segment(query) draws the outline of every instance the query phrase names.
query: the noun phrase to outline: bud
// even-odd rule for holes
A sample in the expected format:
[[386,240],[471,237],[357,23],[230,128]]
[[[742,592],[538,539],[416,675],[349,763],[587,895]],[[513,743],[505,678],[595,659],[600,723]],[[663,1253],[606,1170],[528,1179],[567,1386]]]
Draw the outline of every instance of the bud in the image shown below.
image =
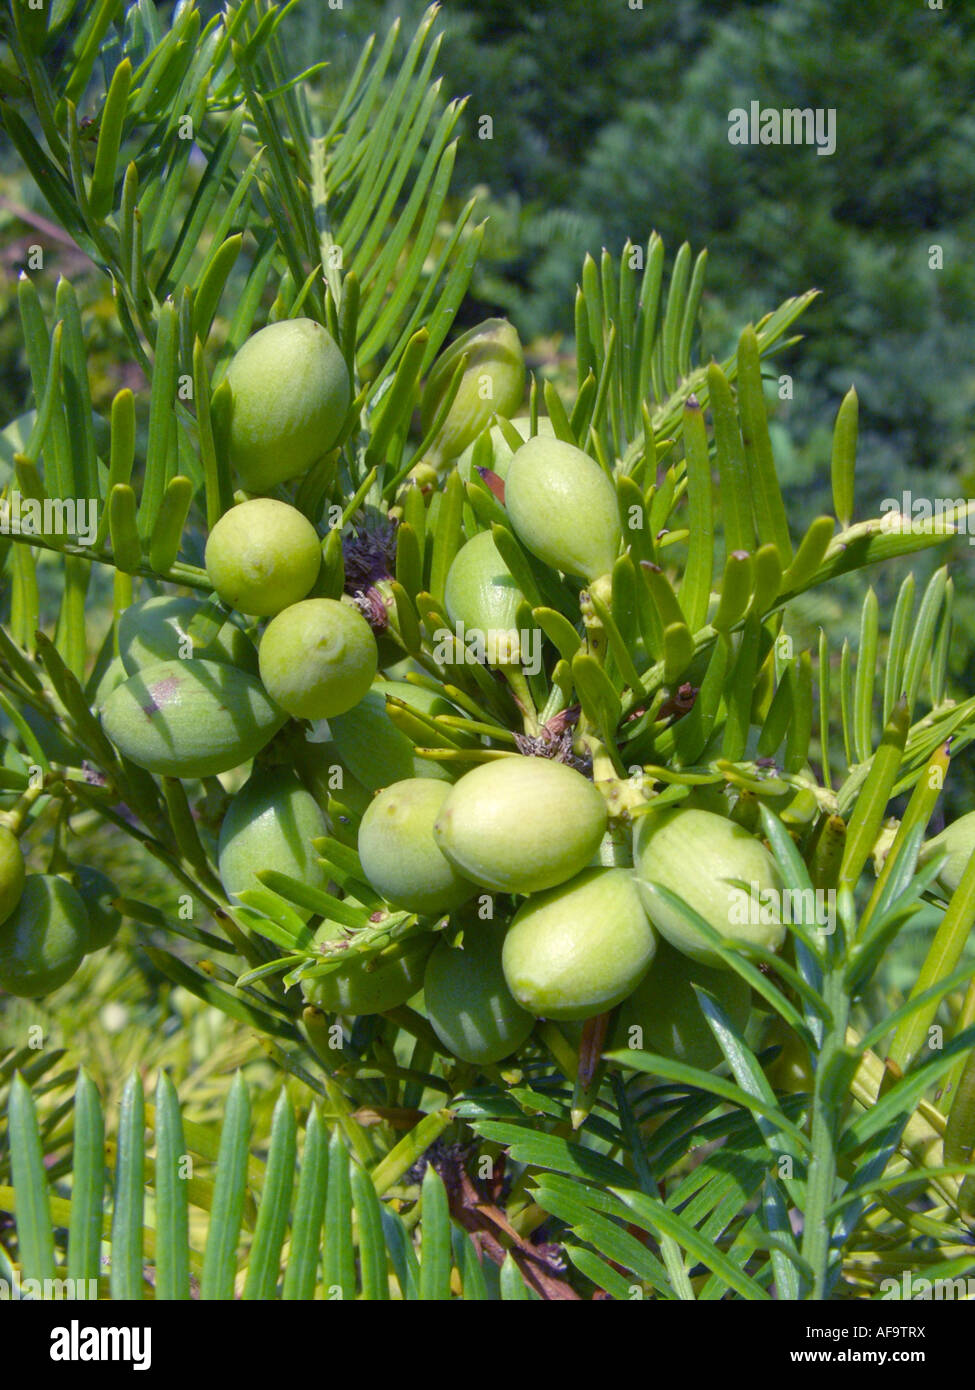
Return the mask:
[[923,845],[919,857],[919,865],[922,866],[940,854],[947,854],[948,858],[934,883],[949,898],[956,890],[975,848],[975,812],[968,812]]
[[537,437],[524,444],[512,457],[505,482],[505,507],[520,541],[539,559],[558,570],[591,581],[610,573],[621,543],[621,528],[615,485],[599,465],[583,451],[564,441]]
[[515,915],[504,942],[502,959],[505,977],[514,999],[536,1016],[560,1020],[581,1019],[608,1011],[631,993],[652,961],[657,943],[631,872],[628,868],[591,868],[564,884],[530,899]]
[[451,460],[463,452],[489,424],[495,414],[508,418],[516,412],[524,395],[526,376],[523,351],[517,332],[506,319],[487,319],[460,336],[439,357],[428,378],[421,403],[421,421],[424,435],[432,425],[461,357],[466,355],[467,363],[457,392],[434,444],[434,453],[441,463]]
[[[648,883],[660,885],[677,895],[721,936],[775,950],[781,945],[786,930],[780,920],[781,881],[773,858],[761,843],[735,822],[705,810],[680,808],[647,815],[638,821],[634,836],[634,869],[651,922],[673,946],[696,961],[717,969],[727,968],[702,935],[680,915],[643,886]],[[747,888],[741,889],[735,881],[743,881]]]

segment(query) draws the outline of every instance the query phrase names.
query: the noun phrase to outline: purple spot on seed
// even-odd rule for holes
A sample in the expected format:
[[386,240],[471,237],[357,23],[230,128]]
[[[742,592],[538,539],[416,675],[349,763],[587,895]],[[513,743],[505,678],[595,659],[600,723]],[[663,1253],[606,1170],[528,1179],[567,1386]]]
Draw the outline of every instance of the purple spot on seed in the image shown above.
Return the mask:
[[151,687],[151,697],[149,705],[143,707],[144,711],[149,718],[167,704],[172,702],[177,697],[181,683],[181,679],[175,675],[159,681]]

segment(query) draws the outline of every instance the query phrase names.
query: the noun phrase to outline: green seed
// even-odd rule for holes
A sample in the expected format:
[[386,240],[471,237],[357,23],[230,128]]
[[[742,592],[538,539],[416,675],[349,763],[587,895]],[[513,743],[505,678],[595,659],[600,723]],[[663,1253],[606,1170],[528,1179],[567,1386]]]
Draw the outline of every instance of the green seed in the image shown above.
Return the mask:
[[505,507],[520,541],[537,557],[554,568],[590,581],[610,573],[619,551],[622,536],[615,486],[599,465],[583,451],[564,441],[537,437],[524,444],[512,457],[505,482]]
[[970,812],[962,816],[923,845],[919,857],[919,866],[923,866],[931,859],[941,854],[948,854],[947,859],[935,881],[945,897],[950,897],[956,890],[969,861],[975,850],[975,812]]
[[[251,673],[257,674],[257,653],[251,641],[234,620],[225,622],[206,645],[200,645],[188,634],[191,623],[206,605],[201,601],[190,597],[168,595],[155,597],[132,604],[121,614],[118,624],[119,655],[126,674],[132,675],[143,668],[163,661],[192,658],[225,663]],[[107,687],[102,697],[102,704],[110,692]]]
[[516,913],[504,943],[502,958],[505,978],[515,1000],[534,1015],[558,1020],[587,1018],[611,1009],[633,991],[653,959],[657,943],[629,868],[595,868],[586,870],[567,883],[531,899]]
[[445,941],[439,942],[428,959],[424,979],[424,1006],[429,1019],[445,1049],[461,1060],[480,1065],[492,1064],[511,1054],[525,1042],[533,1026],[534,1018],[515,1001],[505,980],[500,958],[505,932],[503,924],[479,920],[472,914],[465,914],[462,948],[452,947]]
[[119,751],[137,765],[157,774],[188,778],[210,776],[233,769],[258,754],[286,720],[284,712],[272,703],[257,679],[224,663],[194,659],[159,662],[138,671],[109,695],[101,711],[103,730]]
[[363,869],[370,883],[390,904],[420,915],[436,915],[450,911],[469,899],[476,891],[474,885],[459,874],[434,841],[433,825],[451,788],[448,784],[428,779],[411,778],[391,785],[378,793],[363,816],[358,835],[358,850]]
[[489,663],[493,665],[519,664],[520,651],[517,618],[519,605],[524,602],[524,596],[500,556],[491,533],[485,530],[464,544],[455,557],[448,572],[445,588],[445,605],[452,623],[462,625],[466,631],[482,634]]
[[564,764],[541,758],[511,756],[485,763],[464,775],[451,789],[435,825],[435,837],[441,849],[463,874],[483,886],[507,893],[533,893],[567,881],[589,863],[597,850],[608,822],[605,801],[595,786],[578,772]]
[[294,604],[272,619],[264,633],[259,649],[260,675],[271,698],[295,718],[324,719],[347,712],[366,695],[376,673],[378,657],[375,639],[367,622],[354,606],[326,598],[313,598]]
[[278,484],[301,475],[333,447],[352,400],[348,371],[338,346],[324,328],[312,320],[301,318],[278,321],[255,333],[237,352],[226,373],[231,392],[229,447],[231,464],[237,470],[243,489],[253,493],[268,493]]
[[[707,810],[679,808],[646,815],[638,821],[634,838],[634,870],[653,924],[677,950],[715,969],[727,968],[703,936],[678,913],[641,887],[644,882],[656,883],[678,895],[722,936],[776,950],[784,940],[785,928],[781,920],[781,882],[774,860],[762,844],[737,823]],[[747,889],[736,887],[735,879],[745,882]]]
[[259,498],[243,502],[227,512],[217,521],[206,543],[205,561],[209,579],[221,599],[240,612],[257,616],[272,616],[307,596],[317,580],[321,562],[321,549],[317,532],[305,516],[295,508],[270,498]]
[[[309,886],[324,889],[328,875],[311,845],[311,839],[327,835],[327,823],[319,805],[290,768],[257,768],[231,802],[221,826],[218,845],[218,866],[222,885],[231,901],[243,890],[262,887],[256,876],[259,871],[272,870],[292,877]],[[312,912],[292,905],[297,914],[307,919]]]
[[26,872],[23,854],[17,837],[6,827],[0,825],[0,923],[4,922],[11,914],[19,902],[24,887]]
[[[421,987],[425,965],[435,940],[434,934],[426,933],[410,940],[387,961],[377,963],[376,957],[366,962],[360,956],[350,955],[348,963],[327,975],[303,982],[302,989],[306,1001],[328,1013],[336,1013],[349,1016],[386,1012],[403,1004]],[[316,942],[328,942],[336,939],[336,927],[326,923],[316,935]]]
[[630,1048],[651,1052],[709,1071],[724,1058],[697,1000],[693,986],[697,985],[715,996],[719,1005],[738,1029],[743,1030],[749,1018],[751,995],[750,987],[734,971],[710,969],[675,950],[665,941],[660,941],[655,959],[643,979],[621,1005],[609,1047],[619,1049]]
[[442,461],[453,459],[467,448],[490,423],[495,414],[508,418],[519,408],[524,394],[526,376],[523,350],[516,330],[505,319],[489,319],[464,333],[442,353],[430,374],[421,402],[421,423],[424,434],[430,429],[461,357],[466,353],[468,361],[460,386],[434,444],[434,451]]
[[64,879],[55,875],[27,875],[18,905],[0,928],[0,989],[19,997],[39,997],[59,988],[73,975],[89,947],[90,929],[84,903],[76,890]]
[[90,866],[81,865],[77,869],[75,886],[86,908],[89,924],[89,952],[101,949],[113,941],[122,924],[122,915],[112,902],[118,895],[118,889],[114,882],[101,871]]

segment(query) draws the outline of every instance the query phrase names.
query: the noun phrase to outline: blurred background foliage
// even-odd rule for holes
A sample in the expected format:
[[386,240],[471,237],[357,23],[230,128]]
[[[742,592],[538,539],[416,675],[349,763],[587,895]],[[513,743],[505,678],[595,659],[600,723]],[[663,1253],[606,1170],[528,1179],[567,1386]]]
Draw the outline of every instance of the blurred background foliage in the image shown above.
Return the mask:
[[[887,497],[958,498],[975,494],[972,427],[975,410],[975,109],[975,7],[902,0],[683,0],[675,6],[636,0],[569,0],[534,6],[515,0],[443,0],[443,99],[467,93],[450,212],[477,193],[475,221],[489,217],[483,253],[457,329],[501,311],[519,327],[534,370],[561,383],[574,381],[572,326],[574,289],[584,255],[662,234],[670,260],[682,240],[710,251],[701,327],[704,356],[730,353],[742,325],[768,306],[814,285],[821,295],[802,319],[803,343],[776,358],[768,382],[777,460],[795,537],[828,505],[830,441],[837,406],[852,381],[860,394],[859,496],[864,514],[876,514]],[[127,1073],[117,1049],[146,1069],[167,1064],[196,1083],[201,1115],[213,1099],[212,1076],[264,1065],[258,1044],[156,976],[141,951],[95,955],[58,996],[54,1040],[90,1066],[104,1091]],[[51,319],[58,274],[71,277],[83,304],[93,404],[102,414],[120,386],[144,396],[142,376],[121,338],[107,281],[58,226],[8,144],[0,144],[0,422],[17,418],[31,401],[14,296],[34,246],[44,247],[44,274],[34,277]],[[397,18],[409,34],[427,0],[299,0],[282,28],[298,68],[329,58],[314,82],[323,108],[334,105],[369,33],[383,34]],[[945,553],[934,552],[805,596],[789,617],[798,645],[814,647],[822,625],[837,653],[845,636],[856,647],[862,594],[872,581],[888,620],[900,581],[912,566],[921,587]],[[727,113],[754,100],[764,107],[835,108],[838,146],[830,156],[808,147],[731,145]],[[949,552],[957,593],[951,667],[958,694],[975,668],[975,551],[959,542]],[[173,911],[175,886],[125,844],[99,844],[90,857],[114,876],[122,893]],[[950,819],[975,805],[972,758],[960,756],[942,805]],[[191,159],[183,198],[189,203],[198,174]],[[234,274],[247,276],[252,248],[246,246]],[[904,958],[897,967],[908,983],[918,962]],[[778,373],[791,376],[791,395],[779,391]],[[929,923],[918,924],[918,960]],[[223,7],[207,0],[204,16]]]

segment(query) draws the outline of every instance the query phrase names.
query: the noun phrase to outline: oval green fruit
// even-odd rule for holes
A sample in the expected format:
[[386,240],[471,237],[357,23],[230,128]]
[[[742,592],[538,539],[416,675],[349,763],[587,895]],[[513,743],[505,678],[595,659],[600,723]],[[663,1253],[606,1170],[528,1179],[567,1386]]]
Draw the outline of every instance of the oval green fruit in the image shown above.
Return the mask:
[[582,1019],[608,1011],[631,993],[652,962],[657,942],[629,868],[594,868],[584,871],[569,882],[532,898],[517,911],[505,939],[502,956],[505,979],[516,1001],[536,1016],[554,1019]]
[[607,824],[606,802],[592,783],[568,765],[547,759],[514,755],[481,764],[460,778],[447,796],[435,826],[436,842],[461,873],[483,886],[507,893],[533,893],[565,882],[585,867],[596,853]]
[[[450,782],[455,779],[448,764],[418,757],[414,752],[415,744],[403,729],[394,725],[388,714],[386,695],[390,694],[409,703],[413,708],[429,714],[458,714],[458,710],[445,699],[431,691],[405,682],[376,681],[372,688],[356,706],[342,715],[329,720],[329,729],[342,761],[362,785],[373,791],[408,778],[418,777]],[[416,736],[420,746],[430,746],[430,733],[426,730]]]
[[750,1014],[751,992],[746,982],[733,971],[712,969],[688,958],[662,940],[649,970],[633,992],[621,1004],[609,1046],[620,1050],[630,1048],[651,1052],[709,1071],[723,1060],[723,1055],[700,1008],[694,990],[695,985],[714,995],[720,1007],[738,1029],[744,1030]]
[[248,339],[233,358],[226,373],[231,393],[229,424],[229,456],[244,489],[252,493],[268,493],[277,485],[300,475],[334,446],[351,401],[349,373],[341,352],[327,330],[308,318],[281,320],[262,329]]
[[613,481],[591,457],[565,441],[535,437],[514,453],[505,480],[505,509],[520,540],[538,558],[558,570],[591,581],[609,573],[618,555],[622,534],[616,492]]
[[766,1065],[766,1075],[773,1088],[792,1094],[799,1092],[811,1092],[815,1083],[815,1075],[808,1047],[787,1023],[777,1014],[768,1021],[762,1043],[763,1048],[777,1045],[780,1049],[779,1054]]
[[461,876],[439,848],[433,834],[434,823],[450,790],[449,784],[428,779],[412,778],[389,785],[378,793],[363,816],[358,835],[358,854],[368,881],[390,904],[422,916],[448,913],[474,895],[476,886]]
[[333,740],[317,741],[306,740],[301,750],[297,770],[302,782],[320,806],[326,808],[328,816],[332,815],[332,802],[357,816],[361,818],[372,799],[372,793],[352,773],[342,758]]
[[[119,656],[114,656],[106,667],[97,684],[91,699],[91,706],[96,711],[100,710],[111,693],[126,680],[129,674]],[[256,649],[254,654],[256,662]]]
[[0,928],[0,989],[19,997],[38,997],[57,989],[73,975],[89,946],[89,925],[84,903],[75,889],[61,877],[54,875],[28,875],[18,905]]
[[76,868],[74,885],[86,909],[89,925],[89,952],[98,950],[110,944],[117,934],[122,924],[122,915],[114,905],[114,899],[118,897],[118,888],[108,876],[94,867],[83,865]]
[[479,1065],[494,1063],[511,1054],[525,1042],[534,1024],[534,1017],[516,1002],[505,981],[501,960],[505,930],[502,924],[478,920],[469,913],[465,922],[462,948],[451,947],[446,941],[438,942],[427,961],[423,984],[425,1011],[440,1041],[451,1054],[464,1061]]
[[[682,899],[722,936],[776,951],[786,934],[780,911],[782,885],[774,860],[762,844],[737,823],[707,810],[679,808],[646,815],[637,822],[634,838],[634,871],[652,922],[675,948],[700,962],[718,969],[727,968],[700,933],[678,913],[641,885],[648,882],[664,886]],[[738,888],[733,880],[740,880],[749,885],[748,891]]]
[[209,580],[222,600],[242,613],[257,616],[272,616],[307,596],[317,580],[321,562],[321,546],[316,530],[300,510],[271,498],[255,498],[232,507],[215,524],[206,543],[205,562]]
[[256,678],[220,662],[193,659],[161,662],[138,671],[108,697],[101,712],[103,730],[118,750],[137,765],[160,775],[200,778],[231,770],[255,756],[285,722],[286,714],[271,701]]
[[918,866],[923,866],[938,855],[947,854],[947,859],[935,880],[935,884],[947,898],[953,895],[975,850],[975,811],[963,815],[923,845],[919,855]]
[[[291,769],[282,767],[256,769],[231,801],[221,825],[218,843],[218,870],[223,888],[233,902],[243,890],[262,887],[256,875],[259,871],[273,870],[298,880],[310,887],[324,889],[329,877],[311,844],[312,839],[327,835],[328,827],[320,806]],[[297,913],[307,919],[312,912],[292,905]]]
[[294,604],[273,618],[263,634],[259,650],[260,675],[270,696],[293,717],[313,720],[329,719],[352,708],[367,694],[376,673],[378,656],[375,638],[366,620],[354,606],[327,598],[312,598]]
[[[503,480],[506,478],[511,459],[514,452],[508,443],[499,425],[492,425],[489,432],[492,445],[492,458],[488,466]],[[475,443],[471,443],[458,457],[456,463],[457,471],[465,483],[471,479]],[[531,415],[517,415],[509,421],[524,441],[531,437]],[[556,438],[551,419],[541,415],[538,419],[536,433],[537,437]]]
[[4,922],[12,913],[20,900],[24,887],[26,872],[24,859],[18,838],[5,826],[0,826],[0,923]]
[[[301,986],[306,1001],[327,1013],[337,1013],[349,1016],[386,1012],[403,1004],[419,990],[422,984],[425,965],[435,940],[434,933],[425,933],[409,940],[387,960],[376,966],[375,958],[365,961],[350,953],[349,961],[338,970],[321,977],[304,981]],[[326,923],[316,935],[316,942],[329,942],[336,938],[335,927]]]
[[[189,633],[191,622],[206,606],[204,602],[190,597],[165,595],[154,597],[134,603],[124,610],[118,621],[119,657],[126,673],[132,675],[145,667],[163,661],[182,659],[198,659],[224,663],[253,674],[257,673],[257,652],[252,642],[235,622],[226,620],[209,640],[200,644]],[[106,689],[102,704],[112,691]]]
[[421,428],[425,435],[431,428],[461,357],[466,354],[468,359],[459,388],[434,443],[434,452],[443,463],[463,452],[490,423],[495,414],[508,418],[518,410],[524,395],[526,374],[523,350],[517,332],[506,319],[496,318],[487,320],[462,334],[440,355],[428,379],[421,402]]
[[518,622],[518,611],[525,598],[498,552],[491,531],[482,531],[464,544],[455,556],[447,575],[444,598],[448,615],[453,623],[462,625],[466,634],[480,634],[488,662],[492,665],[519,664],[521,655]]

